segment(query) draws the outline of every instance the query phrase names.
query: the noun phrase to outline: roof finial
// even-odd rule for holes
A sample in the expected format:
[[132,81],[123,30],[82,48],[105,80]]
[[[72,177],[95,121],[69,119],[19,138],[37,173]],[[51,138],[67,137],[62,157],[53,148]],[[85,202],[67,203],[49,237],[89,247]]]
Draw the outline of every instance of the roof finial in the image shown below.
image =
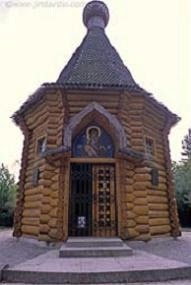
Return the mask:
[[85,25],[88,29],[90,29],[94,27],[99,27],[104,29],[107,25],[109,20],[109,11],[105,3],[101,1],[91,1],[85,6],[83,14],[83,21]]

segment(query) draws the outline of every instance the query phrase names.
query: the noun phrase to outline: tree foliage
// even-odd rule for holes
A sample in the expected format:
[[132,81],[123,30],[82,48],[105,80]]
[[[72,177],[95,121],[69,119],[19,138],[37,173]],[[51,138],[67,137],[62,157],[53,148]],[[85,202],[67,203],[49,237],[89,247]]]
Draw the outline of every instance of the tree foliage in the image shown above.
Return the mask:
[[185,161],[187,162],[182,161],[178,163],[175,163],[174,161],[173,168],[174,178],[176,190],[176,194],[178,207],[182,212],[185,208],[190,207],[191,209],[191,161]]
[[182,142],[182,160],[179,162],[174,162],[173,165],[173,171],[175,184],[176,192],[177,203],[180,216],[180,219],[182,223],[183,224],[191,226],[191,129],[189,129],[187,134],[184,138]]
[[188,131],[188,132],[187,136],[186,134],[182,142],[182,150],[183,148],[182,155],[185,160],[186,159],[187,162],[188,160],[191,161],[191,127]]
[[16,196],[17,186],[15,182],[14,176],[9,172],[8,168],[3,165],[5,164],[1,164],[0,169],[0,225],[4,225],[6,224],[5,220],[9,220],[12,218],[15,206],[16,200]]

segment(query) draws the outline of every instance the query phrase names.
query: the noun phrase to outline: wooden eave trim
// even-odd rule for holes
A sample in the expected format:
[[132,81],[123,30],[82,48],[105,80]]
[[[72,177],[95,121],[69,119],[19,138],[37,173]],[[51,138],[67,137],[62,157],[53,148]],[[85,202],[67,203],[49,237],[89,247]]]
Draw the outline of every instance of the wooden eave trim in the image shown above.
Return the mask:
[[30,131],[29,130],[25,120],[24,116],[19,115],[21,116],[18,117],[18,121],[17,124],[20,128],[22,132],[25,137],[29,136]]
[[81,89],[77,90],[78,89],[62,89],[61,87],[61,90],[64,90],[67,94],[71,95],[69,94],[77,94],[81,95],[82,94],[84,95],[97,94],[99,97],[99,93],[101,96],[102,94],[109,95],[119,95],[124,92],[120,91],[122,90],[118,90],[106,89],[108,90],[102,89],[83,89],[85,90]]
[[[44,102],[46,101],[46,97],[45,97],[48,92],[54,93],[58,91],[62,91],[62,94],[66,93],[64,89],[56,86],[49,86],[43,85],[39,87],[36,92],[35,92],[31,95],[29,97],[21,106],[20,109],[15,112],[11,117],[16,124],[19,125],[18,122],[20,116],[23,116],[29,112],[33,111],[37,104],[42,100],[42,102]],[[31,96],[36,96],[36,97],[33,102],[30,102],[30,97],[33,97]],[[26,103],[26,107],[24,106]],[[27,105],[28,103],[28,107]]]
[[[18,111],[15,112],[11,117],[15,122],[17,125],[18,118],[20,115],[24,115],[31,108],[35,107],[38,102],[42,99],[43,100],[46,93],[52,91],[53,93],[57,91],[61,91],[63,95],[64,94],[77,94],[75,93],[82,94],[90,93],[99,94],[117,94],[124,93],[124,88],[114,88],[116,87],[110,88],[112,87],[104,88],[96,88],[98,89],[92,88],[67,88],[63,87],[58,84],[54,83],[55,84],[48,83],[44,83],[38,88],[36,92],[35,92],[30,96],[36,96],[33,103],[32,101],[30,104],[30,97],[28,98]],[[23,105],[28,104],[30,105],[26,106],[26,107]],[[22,109],[23,106],[23,111]]]
[[114,158],[103,158],[87,157],[71,157],[70,160],[71,163],[93,163],[97,164],[102,163],[106,164],[104,163],[110,163],[108,164],[112,163],[112,164],[116,162],[116,159]]

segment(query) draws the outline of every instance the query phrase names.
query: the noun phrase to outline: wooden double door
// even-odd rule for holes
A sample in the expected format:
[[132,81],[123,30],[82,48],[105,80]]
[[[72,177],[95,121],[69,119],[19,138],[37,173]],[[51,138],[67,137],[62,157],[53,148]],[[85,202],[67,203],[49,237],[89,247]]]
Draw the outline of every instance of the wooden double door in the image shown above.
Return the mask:
[[115,167],[111,164],[106,164],[74,163],[71,164],[70,183],[70,194],[69,217],[69,236],[84,236],[107,237],[117,236],[116,202],[115,183]]

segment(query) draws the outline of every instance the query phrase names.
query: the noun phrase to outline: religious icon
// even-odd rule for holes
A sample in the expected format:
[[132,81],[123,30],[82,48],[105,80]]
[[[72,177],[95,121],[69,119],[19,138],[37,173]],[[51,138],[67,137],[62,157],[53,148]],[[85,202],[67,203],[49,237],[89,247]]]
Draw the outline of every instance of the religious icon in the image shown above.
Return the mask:
[[99,127],[95,126],[90,126],[92,127],[87,128],[86,133],[86,143],[84,146],[84,150],[87,156],[92,157],[97,157],[104,156],[105,154],[105,148],[104,146],[100,144],[99,140],[101,135],[101,130]]
[[80,157],[112,157],[113,155],[114,149],[112,140],[110,136],[105,131],[105,130],[96,125],[92,125],[83,130],[79,135],[74,138],[73,145],[73,156]]

